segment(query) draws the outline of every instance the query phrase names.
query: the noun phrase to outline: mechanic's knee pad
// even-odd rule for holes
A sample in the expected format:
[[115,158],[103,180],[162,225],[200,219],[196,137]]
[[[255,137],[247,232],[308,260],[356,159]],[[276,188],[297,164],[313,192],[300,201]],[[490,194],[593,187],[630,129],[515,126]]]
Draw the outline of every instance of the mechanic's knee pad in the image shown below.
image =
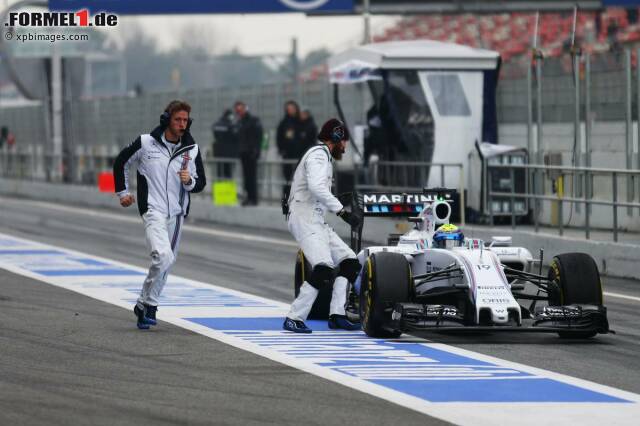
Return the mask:
[[165,269],[173,265],[175,261],[175,257],[172,251],[154,251],[151,253],[152,263],[153,265],[158,267],[162,269]]
[[339,268],[338,275],[344,277],[351,283],[355,281],[360,271],[361,266],[358,260],[354,258],[349,258],[344,260],[339,264]]
[[313,269],[308,280],[309,284],[318,290],[328,285],[332,284],[335,277],[333,268],[323,264],[317,264]]

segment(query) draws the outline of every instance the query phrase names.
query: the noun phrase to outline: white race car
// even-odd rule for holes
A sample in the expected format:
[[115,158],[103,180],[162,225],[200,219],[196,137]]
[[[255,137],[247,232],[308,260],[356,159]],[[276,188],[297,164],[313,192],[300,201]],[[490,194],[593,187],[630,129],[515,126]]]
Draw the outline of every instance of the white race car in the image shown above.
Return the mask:
[[[552,258],[547,276],[542,275],[542,250],[539,259],[534,259],[529,249],[512,246],[509,237],[494,237],[488,244],[478,239],[464,238],[461,231],[449,223],[454,190],[432,189],[420,194],[371,193],[353,196],[352,209],[362,211],[365,216],[407,216],[415,229],[395,238],[385,246],[371,246],[360,250],[362,227],[352,230],[352,245],[363,268],[352,290],[350,312],[359,316],[366,334],[372,337],[397,337],[404,331],[427,330],[452,332],[461,330],[543,332],[556,332],[562,337],[588,338],[609,331],[598,267],[592,257],[583,253],[560,254]],[[311,316],[320,317],[327,315],[330,293],[330,289],[321,292]],[[305,270],[304,254],[299,253],[296,268],[296,288],[303,282]]]

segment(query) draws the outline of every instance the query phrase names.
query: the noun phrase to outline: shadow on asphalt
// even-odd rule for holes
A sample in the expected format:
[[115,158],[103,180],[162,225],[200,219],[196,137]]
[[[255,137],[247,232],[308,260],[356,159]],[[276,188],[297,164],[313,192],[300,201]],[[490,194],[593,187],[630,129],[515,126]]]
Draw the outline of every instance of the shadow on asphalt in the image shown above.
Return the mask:
[[[616,344],[611,338],[615,338],[615,334],[603,335],[599,335],[593,338],[583,339],[571,339],[561,338],[555,334],[551,333],[533,333],[505,332],[493,333],[475,332],[471,331],[467,332],[458,332],[453,333],[441,332],[414,332],[411,335],[421,339],[425,339],[435,343],[464,345],[465,344],[490,344],[519,345],[523,344],[530,345],[552,345],[559,346],[582,345],[602,345],[606,346]],[[409,341],[403,339],[404,342]]]

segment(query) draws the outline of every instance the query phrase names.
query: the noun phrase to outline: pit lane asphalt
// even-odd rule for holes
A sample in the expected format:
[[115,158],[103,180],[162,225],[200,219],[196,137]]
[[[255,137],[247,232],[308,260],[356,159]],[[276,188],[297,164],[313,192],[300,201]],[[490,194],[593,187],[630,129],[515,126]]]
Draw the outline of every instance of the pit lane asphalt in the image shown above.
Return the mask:
[[[118,307],[0,269],[0,425],[58,425],[81,424],[104,425],[137,424],[282,424],[301,425],[353,424],[361,425],[402,423],[412,425],[443,425],[447,423],[281,364],[163,322],[151,332],[140,332],[135,327],[133,314]],[[80,214],[63,213],[26,202],[1,199],[0,232],[85,252],[145,267],[148,263],[141,224],[99,220]],[[289,299],[291,281],[288,264],[295,249],[240,243],[226,239],[202,238],[199,234],[187,231],[175,273],[207,282],[213,282],[281,300]],[[251,263],[243,255],[251,252]]]
[[[81,423],[123,424],[144,421],[179,423],[300,423],[302,418],[307,423],[390,423],[402,419],[403,423],[435,424],[439,421],[341,386],[166,324],[156,334],[144,334],[134,329],[133,316],[123,309],[2,271],[0,285],[0,418],[16,423],[68,423],[71,418]],[[619,333],[589,340],[565,341],[554,335],[506,334],[459,336],[425,335],[430,340],[640,393],[640,333],[638,329],[640,302],[604,296],[612,328]],[[143,229],[135,208],[120,211],[84,209],[2,197],[0,201],[0,232],[145,267],[149,264]],[[211,233],[196,232],[186,227],[174,274],[286,302],[291,301],[294,245],[251,241],[215,235],[215,231],[248,233],[252,231],[193,222],[189,224]],[[604,278],[605,291],[640,297],[640,282]],[[259,236],[292,242],[289,234],[260,231]]]

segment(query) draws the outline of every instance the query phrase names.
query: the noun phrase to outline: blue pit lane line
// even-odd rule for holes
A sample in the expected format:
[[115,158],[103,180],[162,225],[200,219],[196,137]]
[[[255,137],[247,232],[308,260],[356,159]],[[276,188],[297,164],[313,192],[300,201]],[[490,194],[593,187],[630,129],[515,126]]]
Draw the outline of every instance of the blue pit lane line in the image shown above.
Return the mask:
[[[28,249],[24,250],[8,249],[0,249],[0,258],[9,256],[14,257],[16,256],[25,258],[27,257],[36,258],[39,256],[49,259],[55,257],[59,257],[63,265],[76,264],[79,268],[65,268],[45,269],[29,268],[30,271],[41,275],[54,277],[55,276],[103,276],[107,275],[116,276],[145,275],[142,272],[121,267],[113,268],[111,263],[85,257],[71,256],[64,251],[52,249]],[[15,248],[16,243],[9,243],[5,239],[0,241],[0,248],[4,243]],[[50,260],[47,264],[51,264]]]
[[[431,403],[458,403],[479,404],[501,404],[504,408],[517,403],[562,404],[569,420],[582,411],[585,404],[638,408],[640,396],[593,383],[419,339],[403,340],[370,339],[362,332],[330,331],[325,321],[309,321],[314,334],[300,335],[284,331],[281,327],[286,308],[285,304],[236,291],[171,275],[160,301],[159,318],[223,342],[428,414],[451,420],[459,413],[431,412]],[[0,238],[0,267],[93,297],[123,307],[132,307],[142,282],[143,269],[113,261],[20,239],[5,238]]]
[[[61,251],[57,250],[49,250],[45,249],[39,250],[0,250],[0,256],[17,255],[27,256],[28,255],[65,255],[65,253]],[[6,241],[7,240],[0,240],[0,244]]]
[[33,270],[31,271],[42,275],[54,277],[57,276],[104,276],[108,275],[115,276],[124,276],[139,275],[144,276],[145,274],[141,272],[138,272],[125,269],[110,269],[106,268],[104,269],[85,269],[51,270]]
[[513,369],[504,367],[429,347],[419,343],[408,343],[369,338],[362,332],[337,332],[329,330],[326,321],[307,321],[316,334],[327,332],[318,338],[301,337],[282,331],[282,318],[185,318],[190,321],[290,356],[317,360],[318,365],[375,383],[432,402],[598,402],[630,402],[625,400]]

